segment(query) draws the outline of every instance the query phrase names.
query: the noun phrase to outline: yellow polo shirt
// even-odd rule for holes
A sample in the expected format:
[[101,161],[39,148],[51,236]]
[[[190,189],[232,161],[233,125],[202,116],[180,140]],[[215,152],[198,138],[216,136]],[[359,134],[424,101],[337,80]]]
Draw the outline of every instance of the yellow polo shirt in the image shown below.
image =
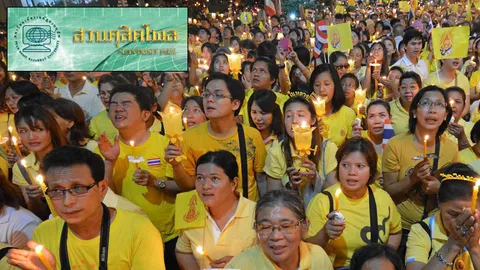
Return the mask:
[[[370,243],[369,194],[367,190],[361,199],[351,199],[342,194],[339,196],[339,209],[344,216],[346,221],[346,225],[345,229],[339,238],[329,241],[325,250],[333,262],[333,266],[336,268],[350,265],[351,258],[357,249]],[[401,218],[390,195],[383,190],[371,185],[372,190],[375,198],[377,209],[377,214],[379,225],[379,239],[381,243],[387,243],[389,235],[401,232]],[[325,226],[330,207],[330,203],[327,195],[320,193],[315,196],[310,202],[307,208],[307,217],[310,221],[310,226],[306,238],[314,236]],[[337,188],[340,188],[340,182],[326,189],[333,197]]]
[[[287,171],[288,166],[286,160],[283,150],[282,142],[277,140],[272,143],[271,148],[267,151],[267,156],[265,160],[264,172],[270,177],[277,179],[281,179],[283,185],[285,186],[289,181],[289,177]],[[325,180],[325,176],[336,169],[337,164],[335,156],[338,148],[332,141],[329,140],[325,142],[325,153],[322,153],[321,157],[317,165],[317,170],[321,177]],[[297,153],[292,143],[290,143],[290,149],[294,163],[293,165],[299,169],[301,162],[300,156]],[[306,183],[303,181],[299,189],[301,190]],[[321,145],[319,151],[321,151]]]
[[89,127],[90,133],[95,138],[93,139],[98,140],[98,138],[104,131],[106,134],[107,139],[111,142],[113,142],[116,135],[117,136],[118,135],[118,131],[113,124],[109,117],[108,112],[107,110],[104,110],[98,114],[91,119]]
[[[225,267],[228,269],[251,269],[274,270],[281,270],[263,251],[261,245],[256,245],[234,257]],[[298,270],[304,270],[317,269],[328,270],[333,268],[328,256],[323,249],[319,246],[301,241],[299,246],[300,260]]]
[[[156,189],[158,188],[138,185],[132,179],[136,168],[134,164],[130,162],[128,157],[132,155],[132,147],[120,141],[120,155],[116,162],[113,175],[114,192],[124,197],[136,205],[142,208],[154,225],[160,232],[165,243],[179,235],[174,229],[175,196],[165,191]],[[141,145],[135,145],[135,154],[137,158],[144,158],[139,164],[140,169],[146,170],[151,174],[157,178],[169,181],[174,181],[166,179],[173,177],[173,171],[170,165],[164,160],[165,150],[169,142],[166,137],[156,133],[150,133],[150,136],[146,142]]]
[[400,99],[395,99],[388,104],[390,104],[391,112],[392,119],[391,120],[395,135],[399,135],[405,133],[409,131],[408,126],[409,117],[409,113],[404,108],[401,104]]
[[214,260],[227,256],[234,256],[256,244],[256,233],[253,227],[255,220],[255,209],[256,203],[241,196],[240,195],[237,207],[234,214],[221,232],[214,221],[207,212],[206,223],[206,227],[181,230],[176,246],[176,249],[181,253],[193,253],[197,262],[201,269],[211,268],[209,262],[204,256],[195,251],[198,246],[202,246],[205,252]]
[[323,118],[324,128],[324,138],[332,140],[337,146],[341,146],[346,140],[346,139],[351,137],[352,125],[355,120],[356,116],[355,112],[350,108],[342,104],[342,107],[335,113]]
[[[245,94],[245,98],[240,111],[239,114],[243,116],[243,124],[249,126],[250,126],[250,124],[248,114],[248,102],[250,98],[253,94],[254,92],[253,88],[247,90]],[[289,96],[281,93],[275,92],[274,92],[277,97],[277,103],[280,107],[280,109],[283,114],[283,108],[284,104],[289,98]]]
[[[412,133],[408,132],[394,137],[390,140],[384,150],[382,164],[383,173],[394,172],[398,172],[398,177],[397,181],[403,181],[404,177],[410,175],[413,169],[420,161],[416,161],[411,158],[418,156],[423,155],[423,147],[417,147]],[[421,220],[424,208],[422,201],[419,196],[422,194],[419,187],[415,187],[407,193],[408,199],[397,205],[397,208],[402,217],[402,225],[403,229],[409,230],[411,225]],[[456,144],[441,136],[440,147],[440,158],[438,164],[438,168],[442,168],[446,164],[458,161],[458,148]],[[427,148],[427,153],[435,153],[435,147]],[[430,159],[430,165],[433,166],[433,159]]]
[[[418,262],[426,264],[435,256],[435,252],[440,250],[443,245],[447,242],[448,238],[447,233],[441,221],[441,214],[438,213],[423,220],[430,228],[432,234],[430,237],[420,224],[416,224],[412,225],[410,232],[408,236],[406,256],[406,264],[413,262]],[[448,267],[448,269],[474,269],[468,250],[462,250],[459,255],[453,262],[455,267]],[[460,261],[464,263],[464,268],[458,268],[457,265]],[[429,257],[429,252],[432,247],[432,252]]]
[[449,87],[455,86],[459,87],[464,90],[464,91],[468,96],[470,93],[470,83],[467,77],[458,71],[456,71],[457,77],[448,83],[440,79],[440,83],[438,77],[438,72],[431,73],[423,82],[423,87],[430,85],[435,85],[444,89],[448,88]]
[[[470,137],[471,131],[472,130],[475,123],[465,121],[462,117],[458,122],[458,124],[462,126],[467,137],[469,144],[471,145],[475,144],[471,141]],[[458,144],[458,139],[447,130],[446,130],[443,135],[448,139],[452,140],[454,143]]]
[[[237,190],[242,195],[242,170],[238,137],[238,131],[226,138],[219,138],[212,135],[208,130],[209,121],[208,121],[191,128],[190,128],[183,133],[183,141],[181,145],[184,154],[186,155],[187,159],[183,161],[183,165],[187,173],[191,176],[195,175],[196,166],[196,162],[204,153],[211,151],[226,150],[235,155],[239,168],[239,180]],[[266,155],[265,145],[258,130],[243,124],[247,152],[248,174],[248,199],[254,201],[258,201],[259,197],[257,186],[255,178],[255,173],[262,173]]]
[[[116,214],[110,226],[109,240],[108,259],[107,264],[109,269],[165,269],[164,262],[163,242],[159,233],[148,219],[140,215],[118,209],[116,209]],[[98,269],[99,265],[99,257],[100,235],[90,240],[82,240],[69,230],[67,238],[67,245],[69,260],[72,269]],[[56,263],[56,268],[60,270],[60,253],[59,255],[61,233],[65,222],[61,218],[57,217],[40,224],[35,230],[32,237],[33,240],[40,243],[52,253],[57,258]]]

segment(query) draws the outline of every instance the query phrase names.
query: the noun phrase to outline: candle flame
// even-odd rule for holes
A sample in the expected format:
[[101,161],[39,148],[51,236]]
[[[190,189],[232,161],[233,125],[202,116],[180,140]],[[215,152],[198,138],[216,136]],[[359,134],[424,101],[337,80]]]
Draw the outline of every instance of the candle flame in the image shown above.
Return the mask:
[[135,145],[135,143],[132,139],[130,142],[130,146],[134,147]]
[[42,253],[43,247],[42,245],[39,245],[35,247],[35,253],[38,255]]
[[82,77],[83,80],[87,80],[87,77],[85,76]]
[[44,179],[42,175],[40,174],[38,175],[37,175],[36,179],[37,183],[42,184],[44,183]]
[[11,133],[13,130],[14,129],[10,126],[8,126],[8,131]]
[[480,179],[478,179],[476,183],[475,187],[479,188],[480,186]]
[[449,102],[451,107],[452,107],[455,101],[452,99],[450,99]]
[[17,138],[14,136],[12,136],[12,139],[11,139],[14,145],[17,145]]
[[183,120],[183,121],[186,125],[187,121],[187,117],[184,117]]
[[429,139],[429,135],[426,135],[424,138],[425,142],[426,141]]
[[196,249],[196,250],[199,254],[204,255],[205,251],[204,253],[203,248],[202,246],[198,246]]
[[307,128],[307,124],[304,120],[301,124],[301,128]]
[[340,195],[342,191],[341,192],[341,188],[338,188],[335,193],[335,197],[338,198],[339,198]]
[[23,167],[27,167],[27,163],[25,159],[22,159],[20,162]]
[[471,61],[474,61],[475,57],[473,55],[471,58]]
[[171,115],[172,114],[174,113],[174,107],[172,106],[170,106],[169,110]]

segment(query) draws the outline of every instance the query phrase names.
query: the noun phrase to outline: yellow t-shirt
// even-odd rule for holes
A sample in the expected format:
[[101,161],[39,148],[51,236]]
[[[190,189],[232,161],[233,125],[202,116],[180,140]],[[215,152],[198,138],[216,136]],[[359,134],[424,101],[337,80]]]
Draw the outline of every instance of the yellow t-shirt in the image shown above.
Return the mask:
[[[344,216],[346,221],[346,225],[345,229],[340,237],[334,240],[330,240],[327,245],[326,251],[332,261],[335,268],[342,267],[350,265],[350,260],[354,253],[357,249],[370,243],[370,238],[369,197],[368,190],[361,199],[353,200],[341,194],[339,198],[339,209]],[[383,190],[371,185],[372,190],[376,201],[379,233],[379,239],[381,243],[387,243],[389,235],[401,232],[401,217],[397,211],[394,203],[389,194]],[[307,208],[307,217],[310,221],[310,226],[306,238],[315,236],[325,225],[328,220],[326,216],[329,214],[330,204],[327,195],[320,193],[315,196],[309,204]],[[340,182],[326,189],[333,197],[337,188],[340,188]]]
[[209,262],[206,258],[195,251],[198,246],[202,246],[204,251],[214,260],[219,259],[225,256],[234,256],[256,244],[256,233],[253,227],[256,203],[240,196],[238,204],[234,214],[231,220],[227,224],[221,232],[207,212],[206,227],[181,230],[176,246],[176,249],[181,253],[193,253],[197,262],[201,269],[211,268]]
[[[239,180],[237,190],[242,195],[242,170],[239,146],[238,137],[238,131],[226,138],[221,138],[215,137],[208,131],[209,121],[188,129],[183,134],[184,140],[182,144],[182,149],[187,158],[182,162],[186,172],[192,176],[195,174],[196,166],[196,161],[204,154],[209,151],[226,150],[235,155],[239,168]],[[257,186],[255,178],[255,173],[262,173],[266,155],[265,145],[258,130],[248,126],[243,125],[245,137],[248,165],[248,199],[254,201],[258,201],[259,197]]]
[[9,179],[8,162],[5,158],[1,157],[0,158],[0,169],[6,178],[7,179]]
[[[401,181],[412,172],[414,166],[421,161],[412,160],[412,158],[423,154],[423,147],[417,147],[414,141],[413,134],[409,132],[394,137],[389,141],[384,151],[382,163],[383,163],[383,173],[394,172],[398,172],[398,177],[397,181]],[[420,221],[423,213],[424,207],[422,203],[420,191],[420,187],[416,187],[409,191],[409,198],[396,206],[402,217],[402,228],[409,230],[411,225],[416,222]],[[440,148],[440,158],[438,164],[438,169],[448,163],[455,162],[458,160],[458,146],[450,140],[441,137]],[[433,146],[427,149],[427,153],[435,153],[435,147]],[[433,159],[430,159],[431,166],[433,166]]]
[[478,71],[473,72],[470,78],[470,88],[474,88],[475,86],[477,94],[480,90],[480,84],[479,86],[480,80],[480,70],[476,70]]
[[[288,174],[286,170],[288,166],[286,160],[283,150],[282,142],[275,140],[269,150],[268,150],[264,168],[265,173],[270,177],[277,179],[281,179],[282,183],[284,186],[289,182],[289,178]],[[336,169],[337,164],[335,156],[338,148],[332,141],[328,140],[329,141],[324,141],[325,147],[325,153],[322,153],[321,157],[317,165],[317,169],[321,177],[325,180],[325,176]],[[301,162],[300,158],[296,152],[294,148],[291,142],[290,148],[294,162],[295,167],[299,167]]]
[[399,135],[408,132],[409,130],[408,128],[409,114],[401,104],[400,99],[395,99],[388,104],[390,104],[391,112],[392,119],[391,120],[395,135]]
[[371,141],[375,148],[377,155],[377,168],[378,172],[377,177],[374,183],[373,184],[378,188],[383,188],[380,183],[379,178],[380,175],[382,175],[382,160],[383,148],[380,154],[378,150],[377,149],[377,145],[372,141],[371,140],[368,130],[364,130],[363,132],[362,130],[362,137],[367,139]]
[[[447,233],[442,224],[441,218],[441,214],[438,213],[423,220],[430,228],[432,236],[427,234],[427,233],[420,224],[416,224],[412,225],[410,232],[408,236],[406,256],[406,264],[413,262],[418,262],[426,264],[435,256],[435,252],[440,250],[443,245],[447,242],[448,238]],[[448,267],[448,269],[474,269],[470,256],[468,251],[462,250],[459,255],[453,262],[455,267]],[[456,264],[461,261],[464,263],[464,268],[457,268]],[[429,254],[431,247],[432,251],[429,257]]]
[[[110,226],[108,258],[108,269],[165,269],[164,262],[163,242],[159,233],[148,219],[139,215],[125,211],[117,209],[115,218]],[[98,269],[99,265],[99,257],[100,235],[90,240],[83,240],[79,238],[69,230],[67,238],[67,247],[70,265],[72,269]],[[65,222],[61,218],[57,217],[43,222],[35,229],[32,239],[41,244],[46,248],[57,258],[56,263],[56,268],[60,270],[60,253],[59,255],[61,233]]]
[[[40,171],[40,165],[36,160],[34,153],[30,153],[29,155],[25,157],[26,163],[29,166],[28,171],[30,174],[32,179],[30,179],[32,183],[35,183],[35,179],[39,173]],[[18,162],[13,165],[12,172],[13,173],[12,182],[17,185],[21,187],[27,186],[30,185],[26,179],[24,177],[20,171],[19,167],[19,163]]]
[[[130,162],[128,157],[133,155],[131,145],[127,145],[120,141],[120,155],[116,162],[113,176],[114,188],[114,192],[124,197],[136,205],[142,208],[154,225],[160,232],[165,243],[174,238],[179,234],[174,229],[175,196],[165,191],[161,191],[154,187],[150,187],[138,185],[132,180],[134,172],[136,168],[134,164]],[[165,137],[156,133],[150,133],[150,136],[146,142],[141,145],[135,145],[135,154],[137,158],[144,158],[139,164],[140,169],[144,169],[157,178],[169,181],[167,178],[172,178],[173,174],[172,168],[164,159],[165,152],[164,150],[170,141]]]
[[[465,121],[462,117],[458,122],[458,124],[462,126],[467,137],[469,144],[471,145],[475,144],[471,141],[470,137],[471,131],[472,130],[475,123]],[[448,139],[452,140],[455,144],[458,144],[458,139],[447,130],[446,130],[443,135]]]
[[[250,126],[250,124],[248,114],[248,102],[250,98],[253,95],[254,91],[251,87],[251,89],[247,90],[245,94],[245,98],[240,111],[239,114],[243,116],[243,124],[249,126]],[[277,102],[279,103],[280,109],[283,113],[283,108],[284,104],[289,98],[289,96],[276,92],[274,92],[277,97]]]
[[335,113],[323,118],[323,122],[325,126],[324,129],[325,130],[323,134],[325,139],[329,139],[333,141],[337,146],[341,146],[351,135],[352,129],[352,125],[355,120],[356,116],[355,112],[350,108],[346,106],[342,105],[342,107]]
[[438,72],[431,73],[423,82],[423,87],[430,85],[435,85],[444,89],[449,88],[447,87],[457,86],[464,90],[464,91],[468,96],[470,93],[470,83],[467,77],[458,71],[456,71],[457,77],[448,83],[440,79],[440,84],[439,81],[438,76]]
[[93,117],[90,123],[89,127],[90,133],[95,138],[93,139],[98,140],[98,138],[104,131],[106,134],[107,139],[111,142],[113,142],[116,135],[117,136],[118,135],[118,131],[113,124],[108,115],[108,110],[104,110],[100,112],[100,113]]
[[[472,150],[471,148],[466,148],[459,152],[459,161],[462,163],[472,166],[472,164],[476,162],[479,158]],[[477,168],[473,167],[477,172],[477,174],[480,170],[480,168]]]
[[[7,261],[8,259],[5,255],[0,261],[0,269],[5,270],[11,270],[20,269],[20,268],[10,265]],[[3,250],[1,249],[6,248],[11,247],[11,246],[5,243],[0,243],[0,250]]]
[[[242,270],[251,269],[274,270],[281,270],[263,251],[260,245],[256,245],[241,253],[234,257],[225,267],[227,269],[244,269]],[[319,246],[301,241],[299,247],[300,255],[299,270],[316,269],[328,270],[333,268],[328,256],[323,249]]]

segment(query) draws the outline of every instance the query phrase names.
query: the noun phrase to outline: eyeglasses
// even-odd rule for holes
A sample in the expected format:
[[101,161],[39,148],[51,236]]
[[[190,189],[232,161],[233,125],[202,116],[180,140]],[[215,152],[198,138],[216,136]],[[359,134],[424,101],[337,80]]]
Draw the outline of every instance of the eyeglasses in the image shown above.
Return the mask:
[[445,102],[441,101],[436,101],[436,102],[426,99],[422,100],[417,104],[423,109],[429,109],[433,107],[434,107],[437,109],[446,109],[447,105]]
[[218,100],[226,98],[232,99],[232,97],[231,96],[227,96],[220,93],[212,93],[204,91],[202,94],[202,97],[205,99],[207,99],[211,97],[215,100]]
[[63,198],[66,194],[66,192],[68,192],[72,195],[78,197],[84,196],[86,193],[98,183],[95,182],[87,186],[75,186],[74,188],[68,189],[54,189],[50,190],[48,187],[45,193],[52,199],[59,199]]
[[269,236],[276,229],[278,229],[281,233],[285,235],[288,234],[293,234],[298,226],[304,222],[303,218],[302,220],[298,221],[299,222],[285,223],[280,225],[274,226],[270,224],[264,224],[266,225],[254,223],[254,228],[259,235],[262,236]]
[[351,66],[348,64],[344,64],[346,65],[335,65],[335,68],[338,70],[343,69],[347,69]]

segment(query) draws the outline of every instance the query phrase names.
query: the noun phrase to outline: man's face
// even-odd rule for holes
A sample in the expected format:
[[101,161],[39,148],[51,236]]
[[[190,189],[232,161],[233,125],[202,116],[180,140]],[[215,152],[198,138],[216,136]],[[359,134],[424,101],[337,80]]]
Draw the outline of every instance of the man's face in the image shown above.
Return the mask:
[[[69,192],[64,192],[63,196],[57,197],[50,195],[51,201],[55,210],[63,220],[70,224],[81,224],[88,220],[97,212],[106,193],[108,185],[104,179],[90,188],[86,193],[73,195]],[[68,189],[72,192],[88,187],[95,183],[88,165],[82,164],[65,167],[53,167],[48,170],[46,174],[46,184],[49,191],[62,191]]]
[[65,78],[70,82],[78,81],[83,79],[83,76],[85,76],[85,73],[83,72],[63,72]]
[[419,56],[422,50],[422,40],[420,39],[411,39],[406,46],[406,53],[410,58]]
[[118,130],[134,128],[138,128],[140,123],[146,126],[145,122],[150,118],[150,112],[145,110],[141,110],[140,106],[133,95],[129,93],[121,92],[123,93],[117,93],[112,96],[110,101],[109,114],[111,120],[113,124]]

